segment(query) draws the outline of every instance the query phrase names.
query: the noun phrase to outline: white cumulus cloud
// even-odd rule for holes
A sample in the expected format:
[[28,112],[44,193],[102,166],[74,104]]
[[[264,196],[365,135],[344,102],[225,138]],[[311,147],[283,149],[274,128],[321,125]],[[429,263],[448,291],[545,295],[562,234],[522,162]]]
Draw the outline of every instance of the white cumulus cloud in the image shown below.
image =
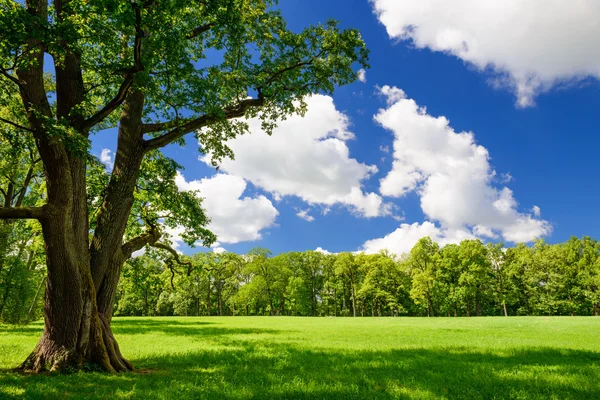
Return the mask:
[[308,213],[311,211],[308,209],[304,210],[299,210],[296,215],[297,216],[302,219],[308,222],[312,222],[316,219]]
[[220,243],[236,243],[246,241],[254,241],[262,238],[261,231],[273,225],[277,216],[278,212],[269,199],[262,195],[254,197],[242,197],[247,185],[243,178],[226,174],[218,174],[212,177],[199,180],[187,181],[182,174],[178,173],[176,183],[180,190],[199,190],[199,196],[204,198],[203,205],[211,222],[208,227],[217,236]]
[[360,69],[357,74],[358,80],[363,83],[366,83],[367,81],[366,74],[366,70],[364,69]]
[[600,78],[600,47],[597,42],[600,35],[600,1],[592,0],[371,0],[376,14],[391,38],[411,41],[416,48],[425,48],[453,55],[483,71],[493,71],[496,76],[495,82],[501,85],[508,85],[516,93],[518,106],[531,106],[536,95],[558,84],[580,80],[589,77]]
[[[251,133],[226,142],[235,154],[235,160],[227,159],[220,164],[221,170],[235,176],[240,177],[271,193],[278,199],[287,196],[296,196],[310,204],[316,204],[327,207],[340,204],[347,207],[356,214],[366,217],[390,215],[392,211],[392,206],[384,202],[380,195],[363,191],[362,182],[378,171],[376,166],[362,163],[351,157],[346,142],[354,138],[353,133],[349,131],[349,121],[347,116],[337,110],[331,96],[315,95],[306,99],[308,110],[305,116],[293,116],[280,123],[271,136],[267,135],[261,128],[260,121],[255,119],[248,121]],[[204,156],[202,160],[209,163],[210,156]]]
[[394,254],[401,255],[409,252],[419,239],[428,235],[434,241],[443,246],[450,243],[457,243],[463,240],[476,238],[468,230],[454,229],[442,229],[431,222],[426,221],[422,223],[402,224],[393,232],[381,238],[369,240],[362,246],[361,250],[369,254],[376,253],[383,250],[387,250]]
[[455,132],[445,117],[429,116],[423,107],[419,107],[414,100],[406,98],[401,89],[386,87],[381,88],[381,93],[388,97],[388,107],[377,112],[375,119],[380,125],[394,134],[393,154],[394,158],[392,169],[380,182],[380,192],[387,196],[400,197],[415,190],[420,197],[421,208],[431,222],[410,225],[404,224],[395,232],[384,238],[366,242],[365,249],[377,248],[382,244],[394,243],[396,249],[412,248],[416,236],[432,236],[442,243],[472,236],[484,238],[500,238],[513,242],[524,242],[549,234],[551,230],[549,223],[538,218],[540,214],[539,208],[533,208],[531,214],[519,212],[517,201],[508,187],[496,187],[493,183],[496,172],[490,167],[488,150],[477,144],[471,132]]
[[114,162],[111,149],[103,148],[101,151],[100,158],[101,162],[105,164],[111,171],[114,166]]

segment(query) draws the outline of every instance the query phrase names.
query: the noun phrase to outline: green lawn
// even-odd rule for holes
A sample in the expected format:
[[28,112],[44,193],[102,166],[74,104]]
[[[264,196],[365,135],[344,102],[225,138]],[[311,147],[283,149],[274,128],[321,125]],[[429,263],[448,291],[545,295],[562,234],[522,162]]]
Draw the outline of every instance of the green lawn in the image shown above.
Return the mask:
[[41,323],[20,327],[0,326],[0,398],[123,399],[385,399],[401,398],[432,399],[444,398],[513,399],[600,399],[600,318],[586,317],[437,318],[355,318],[245,317],[163,318],[115,318],[114,331],[123,352],[139,370],[134,373],[115,375],[92,373],[77,373],[69,375],[21,375],[6,371],[21,362],[34,346],[42,328]]

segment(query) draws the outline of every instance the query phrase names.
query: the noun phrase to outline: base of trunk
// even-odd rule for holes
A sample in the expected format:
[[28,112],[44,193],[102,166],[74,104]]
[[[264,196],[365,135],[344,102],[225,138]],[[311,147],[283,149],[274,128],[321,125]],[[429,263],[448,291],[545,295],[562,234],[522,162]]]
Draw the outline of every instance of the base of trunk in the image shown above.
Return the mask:
[[81,370],[88,371],[98,371],[114,373],[133,371],[133,365],[122,356],[117,342],[110,328],[110,324],[106,318],[100,315],[91,334],[87,345],[76,348],[68,348],[58,344],[45,330],[40,340],[35,348],[27,358],[16,370],[22,372],[32,372],[37,373],[49,371],[54,372],[68,372]]

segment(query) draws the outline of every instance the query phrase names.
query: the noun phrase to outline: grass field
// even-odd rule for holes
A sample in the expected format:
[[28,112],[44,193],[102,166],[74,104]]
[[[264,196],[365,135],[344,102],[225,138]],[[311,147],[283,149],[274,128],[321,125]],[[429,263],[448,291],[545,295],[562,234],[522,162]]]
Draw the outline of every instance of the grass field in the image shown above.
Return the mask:
[[96,373],[75,373],[68,375],[19,375],[6,370],[18,365],[33,348],[42,328],[41,323],[20,327],[0,326],[0,398],[123,399],[392,399],[396,398],[435,399],[600,399],[600,318],[587,317],[435,318],[376,318],[213,317],[209,318],[115,318],[114,331],[124,353],[139,370],[135,373],[112,375]]

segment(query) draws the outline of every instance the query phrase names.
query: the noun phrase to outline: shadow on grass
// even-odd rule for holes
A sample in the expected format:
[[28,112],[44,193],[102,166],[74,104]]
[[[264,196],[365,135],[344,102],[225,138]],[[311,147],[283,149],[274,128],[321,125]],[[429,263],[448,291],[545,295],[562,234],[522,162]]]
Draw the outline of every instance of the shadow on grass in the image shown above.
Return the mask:
[[144,372],[119,375],[87,374],[44,376],[8,374],[0,375],[0,397],[12,399],[28,398],[169,399],[385,399],[406,398],[494,399],[513,398],[536,399],[600,399],[600,354],[595,352],[541,348],[525,350],[510,349],[494,353],[470,350],[465,348],[431,349],[399,349],[387,351],[358,351],[314,350],[295,345],[252,341],[236,340],[225,350],[191,352],[184,355],[151,357],[143,360],[143,365],[136,365]]
[[16,325],[0,324],[0,333],[13,334],[24,334],[41,333],[44,326],[43,322],[37,321],[39,322],[35,322],[25,325]]
[[150,334],[154,332],[160,332],[172,336],[215,337],[228,335],[251,334],[275,334],[282,332],[278,330],[257,328],[253,329],[249,328],[233,328],[219,327],[215,322],[195,321],[192,320],[188,322],[171,320],[163,320],[145,319],[134,319],[120,320],[113,324],[112,328],[114,335],[139,335]]

